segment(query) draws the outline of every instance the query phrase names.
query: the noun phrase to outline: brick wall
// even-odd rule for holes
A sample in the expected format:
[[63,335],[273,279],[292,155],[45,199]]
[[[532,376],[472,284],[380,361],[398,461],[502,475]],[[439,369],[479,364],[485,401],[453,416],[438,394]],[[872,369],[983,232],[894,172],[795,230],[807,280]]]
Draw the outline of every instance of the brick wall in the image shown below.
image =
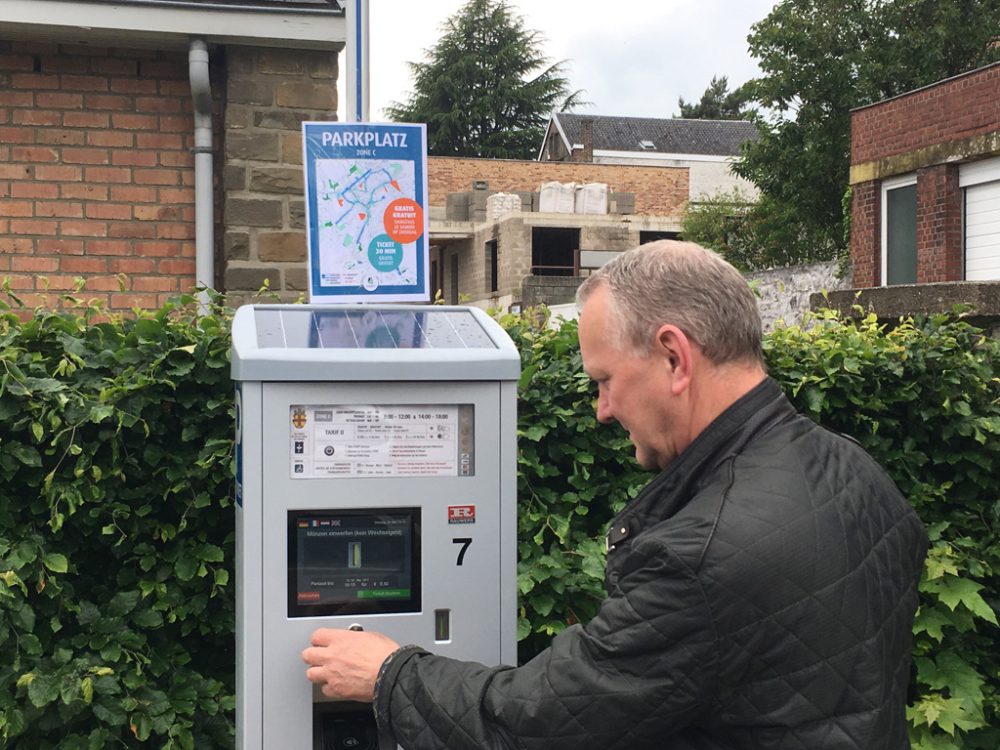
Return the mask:
[[996,131],[1000,120],[1000,62],[958,77],[852,112],[851,164],[860,164],[956,140]]
[[336,120],[336,97],[337,60],[334,54],[307,51],[234,47],[228,49],[228,82],[226,119],[225,217],[226,231],[224,242],[226,260],[225,289],[234,297],[248,297],[267,281],[281,299],[293,299],[308,289],[301,123],[306,120]]
[[186,53],[0,41],[0,276],[10,276],[12,288],[29,304],[54,304],[60,292],[72,289],[78,276],[88,279],[83,297],[103,299],[111,309],[159,306],[169,297],[194,286],[193,121]]
[[680,168],[503,160],[431,157],[428,164],[429,201],[431,206],[442,207],[446,205],[447,193],[468,192],[474,180],[487,180],[491,191],[507,192],[522,191],[537,191],[543,182],[607,183],[612,191],[635,193],[635,214],[673,216],[681,213],[688,198],[688,169]]
[[850,247],[852,263],[853,283],[855,287],[862,288],[876,286],[881,283],[880,228],[881,197],[880,182],[873,180],[853,186]]
[[958,183],[959,169],[956,164],[943,164],[918,171],[917,197],[917,283],[929,283],[961,280],[963,275],[962,260],[962,201]]

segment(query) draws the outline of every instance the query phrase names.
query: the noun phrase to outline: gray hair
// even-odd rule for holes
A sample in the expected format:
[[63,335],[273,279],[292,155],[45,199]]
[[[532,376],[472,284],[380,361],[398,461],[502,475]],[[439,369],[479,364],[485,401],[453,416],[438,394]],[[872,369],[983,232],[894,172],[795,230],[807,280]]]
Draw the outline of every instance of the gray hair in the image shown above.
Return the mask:
[[697,344],[706,358],[713,363],[748,362],[763,364],[762,325],[755,298],[743,276],[731,265],[714,252],[694,243],[662,240],[643,245],[618,255],[586,279],[577,290],[576,303],[582,306],[598,286],[607,286],[609,293],[610,332],[616,349],[641,356],[649,355],[654,333],[664,324],[674,324]]

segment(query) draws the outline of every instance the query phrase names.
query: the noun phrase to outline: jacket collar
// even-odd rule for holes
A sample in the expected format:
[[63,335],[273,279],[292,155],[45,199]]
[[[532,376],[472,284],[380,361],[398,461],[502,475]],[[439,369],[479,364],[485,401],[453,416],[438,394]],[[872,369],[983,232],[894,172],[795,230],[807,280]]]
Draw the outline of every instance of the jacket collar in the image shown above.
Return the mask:
[[659,521],[673,516],[687,503],[701,480],[726,457],[740,451],[748,442],[778,421],[794,415],[796,411],[772,378],[766,376],[763,381],[731,405],[694,439],[691,444],[642,490],[612,521],[607,541],[609,549],[647,525],[651,518]]

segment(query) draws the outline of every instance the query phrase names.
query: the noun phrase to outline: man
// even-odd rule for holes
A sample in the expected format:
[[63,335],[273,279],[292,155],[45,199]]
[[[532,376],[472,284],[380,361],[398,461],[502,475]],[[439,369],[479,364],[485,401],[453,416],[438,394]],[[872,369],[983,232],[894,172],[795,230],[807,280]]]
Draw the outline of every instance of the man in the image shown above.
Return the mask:
[[908,746],[904,709],[910,667],[911,627],[927,539],[921,523],[885,473],[856,443],[817,426],[796,412],[765,372],[756,302],[740,274],[715,254],[691,243],[657,242],[621,254],[580,286],[580,344],[585,370],[598,384],[597,418],[625,426],[642,465],[660,472],[611,524],[606,579],[608,597],[591,623],[571,627],[555,638],[550,648],[521,668],[489,668],[439,657],[375,634],[319,629],[304,654],[308,675],[327,695],[372,702],[386,748],[396,741],[409,750],[483,748],[568,749],[708,749],[899,750]]

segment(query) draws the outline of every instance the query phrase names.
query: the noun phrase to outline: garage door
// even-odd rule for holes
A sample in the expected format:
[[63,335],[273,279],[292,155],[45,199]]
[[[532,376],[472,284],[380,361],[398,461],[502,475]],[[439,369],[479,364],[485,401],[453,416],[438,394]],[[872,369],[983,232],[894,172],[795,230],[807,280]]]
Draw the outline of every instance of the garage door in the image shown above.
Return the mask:
[[966,280],[1000,280],[1000,180],[966,188],[966,254]]

